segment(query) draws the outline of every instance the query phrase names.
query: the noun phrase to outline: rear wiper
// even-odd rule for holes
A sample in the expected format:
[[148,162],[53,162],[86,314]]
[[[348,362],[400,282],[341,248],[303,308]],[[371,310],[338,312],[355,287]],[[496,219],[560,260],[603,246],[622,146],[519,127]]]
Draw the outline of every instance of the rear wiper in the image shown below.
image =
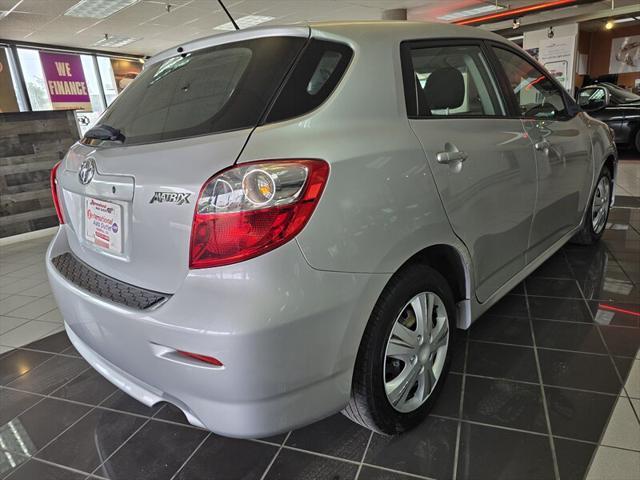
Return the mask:
[[125,142],[125,137],[120,130],[111,126],[104,124],[100,124],[93,127],[86,132],[84,136],[88,138],[101,140]]

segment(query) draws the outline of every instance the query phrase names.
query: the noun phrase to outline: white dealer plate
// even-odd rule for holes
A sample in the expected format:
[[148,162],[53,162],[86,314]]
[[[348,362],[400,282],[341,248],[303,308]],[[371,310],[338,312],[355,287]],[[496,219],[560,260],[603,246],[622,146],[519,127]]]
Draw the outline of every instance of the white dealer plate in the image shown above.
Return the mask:
[[87,241],[107,251],[117,253],[122,253],[122,240],[123,232],[121,207],[117,204],[88,197],[85,197],[85,237]]

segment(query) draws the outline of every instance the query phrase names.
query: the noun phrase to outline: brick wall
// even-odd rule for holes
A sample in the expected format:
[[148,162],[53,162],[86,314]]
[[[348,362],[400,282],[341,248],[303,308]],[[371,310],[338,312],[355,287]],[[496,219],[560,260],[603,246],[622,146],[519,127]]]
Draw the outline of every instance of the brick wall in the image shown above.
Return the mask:
[[62,159],[68,149],[79,138],[73,111],[43,111],[39,112],[0,113],[0,238],[50,227],[58,224],[50,193],[49,180],[50,170],[56,162]]

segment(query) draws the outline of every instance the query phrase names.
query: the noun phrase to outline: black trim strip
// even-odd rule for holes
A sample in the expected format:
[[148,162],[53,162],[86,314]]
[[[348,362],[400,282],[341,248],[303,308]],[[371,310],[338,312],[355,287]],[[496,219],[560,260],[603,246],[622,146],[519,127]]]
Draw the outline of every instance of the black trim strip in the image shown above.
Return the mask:
[[144,289],[122,282],[97,271],[77,258],[71,252],[66,252],[50,260],[61,275],[76,286],[103,299],[138,310],[147,310],[160,304],[169,299],[171,295]]

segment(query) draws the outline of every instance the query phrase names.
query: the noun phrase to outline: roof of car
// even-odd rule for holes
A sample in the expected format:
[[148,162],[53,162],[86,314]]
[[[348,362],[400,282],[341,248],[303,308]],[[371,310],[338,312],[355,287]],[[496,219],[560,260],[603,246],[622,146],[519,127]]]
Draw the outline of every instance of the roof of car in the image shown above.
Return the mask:
[[349,22],[323,22],[277,26],[261,26],[204,37],[163,51],[152,57],[149,64],[165,59],[180,53],[192,51],[216,45],[266,36],[297,36],[304,37],[309,36],[310,32],[352,39],[362,40],[370,37],[379,41],[383,37],[390,41],[396,42],[414,39],[458,38],[470,38],[485,39],[506,42],[505,38],[480,28],[441,23],[405,21],[351,21]]
[[486,39],[505,41],[505,38],[494,33],[477,27],[461,26],[453,24],[432,22],[402,21],[386,21],[359,21],[337,22],[316,22],[308,24],[313,30],[328,31],[348,37],[353,34],[361,35],[366,34],[377,35],[384,34],[403,39],[414,39],[449,38],[456,37]]

